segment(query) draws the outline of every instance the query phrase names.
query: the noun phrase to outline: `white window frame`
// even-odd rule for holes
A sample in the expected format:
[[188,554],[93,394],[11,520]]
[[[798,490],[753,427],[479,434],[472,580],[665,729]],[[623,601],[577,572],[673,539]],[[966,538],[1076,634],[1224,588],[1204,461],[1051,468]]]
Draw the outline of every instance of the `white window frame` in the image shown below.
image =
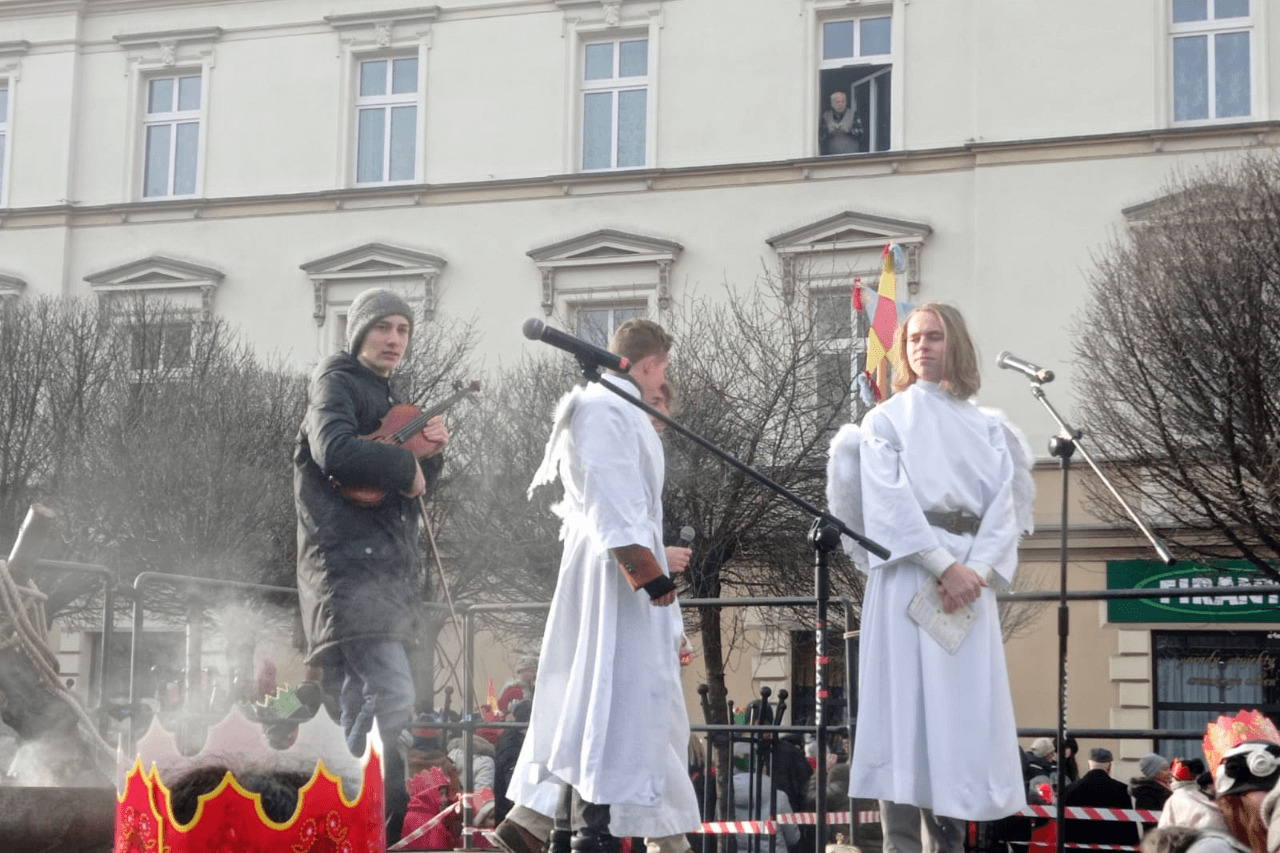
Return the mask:
[[[142,90],[142,122],[140,143],[141,168],[139,192],[143,200],[186,198],[198,197],[200,193],[205,127],[206,80],[200,68],[145,75]],[[146,183],[149,170],[148,144],[151,128],[170,126],[165,192],[148,195]],[[197,127],[195,172],[192,191],[187,193],[175,192],[177,165],[178,127],[194,123]],[[155,113],[150,112],[150,97],[153,84],[161,80],[172,80],[174,109]],[[181,82],[185,79],[200,80],[200,105],[197,109],[179,110]]]
[[[578,87],[578,123],[576,169],[585,173],[619,171],[652,168],[653,88],[651,84],[655,67],[656,53],[653,40],[647,30],[626,34],[612,35],[606,38],[597,37],[583,38],[580,43],[577,75]],[[644,162],[638,165],[618,166],[618,115],[621,92],[644,90],[646,96]],[[590,94],[611,93],[611,120],[610,165],[588,168],[585,163],[586,127],[586,100]],[[613,44],[613,75],[607,79],[586,80],[586,54],[589,47],[600,44]],[[622,43],[646,41],[646,74],[642,76],[620,77]]]
[[[440,12],[439,6],[432,5],[383,11],[365,11],[325,16],[324,20],[333,30],[337,38],[337,53],[342,83],[337,87],[343,139],[337,165],[336,186],[350,188],[371,188],[421,183],[427,181],[426,120],[426,101],[428,57],[432,42],[433,24]],[[414,176],[411,180],[357,183],[359,76],[362,62],[406,58],[416,56],[418,64],[414,153]],[[389,165],[389,157],[384,162],[384,171]]]
[[[903,147],[899,129],[902,123],[900,119],[901,91],[900,75],[891,74],[898,66],[898,47],[901,42],[900,23],[902,16],[894,13],[892,4],[868,8],[854,15],[840,14],[815,15],[815,49],[816,68],[814,96],[811,100],[816,106],[813,118],[808,124],[812,128],[813,150],[820,156],[834,156],[823,154],[817,132],[819,117],[828,107],[823,98],[822,76],[827,71],[869,65],[888,65],[855,84],[868,87],[867,121],[864,127],[868,149],[865,153],[878,153],[874,146],[877,136],[876,117],[879,97],[873,82],[875,78],[887,74],[891,75],[889,87],[889,147],[878,151],[894,150]],[[826,28],[829,24],[852,22],[854,31],[853,52],[851,56],[824,58]],[[890,52],[882,54],[867,54],[862,52],[862,22],[877,19],[889,19]],[[855,97],[851,90],[848,94],[851,108]]]
[[[1164,7],[1162,16],[1169,26],[1168,37],[1164,40],[1168,54],[1166,62],[1168,103],[1167,114],[1170,126],[1185,127],[1228,124],[1259,120],[1259,104],[1265,104],[1264,79],[1264,51],[1260,51],[1258,41],[1253,38],[1254,32],[1265,32],[1263,20],[1266,0],[1249,0],[1249,16],[1219,19],[1212,17],[1216,9],[1215,0],[1205,0],[1210,17],[1205,20],[1173,23],[1173,0],[1161,0]],[[1248,35],[1249,45],[1250,109],[1247,115],[1220,117],[1216,116],[1216,69],[1215,64],[1216,36],[1229,33],[1244,33]],[[1176,102],[1176,87],[1174,44],[1178,39],[1202,36],[1206,39],[1207,105],[1207,118],[1179,120],[1175,117]]]
[[10,171],[9,167],[11,147],[11,121],[13,98],[13,88],[8,77],[0,76],[0,92],[4,93],[3,104],[0,104],[0,208],[8,207],[9,179]]
[[[568,307],[571,313],[572,328],[577,336],[606,348],[608,343],[620,324],[632,316],[650,317],[649,301],[645,296],[631,299],[601,300],[577,300],[568,302]],[[587,337],[582,327],[582,313],[597,311],[608,311],[608,319],[604,342],[592,340]],[[629,316],[620,321],[617,312],[621,311],[630,312]]]
[[21,60],[29,49],[30,43],[24,40],[0,41],[0,85],[7,90],[7,111],[0,111],[0,137],[3,137],[3,149],[0,153],[0,209],[10,206],[10,192],[12,168],[13,130],[13,121],[18,84],[21,74]]
[[[206,139],[212,104],[211,72],[215,65],[215,46],[223,31],[218,26],[201,28],[115,35],[113,39],[123,49],[131,93],[125,126],[127,138],[125,149],[130,152],[129,168],[124,172],[122,194],[124,198],[148,202],[157,202],[204,197],[207,159]],[[180,196],[168,195],[144,196],[146,164],[146,132],[149,86],[152,79],[167,77],[193,76],[198,74],[201,79],[200,86],[201,98],[194,192]]]
[[[422,114],[424,110],[423,93],[425,88],[424,63],[421,51],[397,51],[360,54],[353,56],[352,85],[351,135],[352,158],[350,180],[352,186],[404,185],[421,182],[423,133]],[[383,122],[384,133],[382,157],[382,177],[377,180],[359,181],[359,159],[360,149],[359,130],[361,113],[370,110],[384,111]],[[410,178],[394,179],[390,178],[391,158],[391,117],[395,107],[414,107],[414,150],[412,154],[413,174]],[[360,84],[364,63],[386,62],[386,95],[360,96]],[[414,91],[409,93],[391,93],[395,61],[413,59],[418,63]]]

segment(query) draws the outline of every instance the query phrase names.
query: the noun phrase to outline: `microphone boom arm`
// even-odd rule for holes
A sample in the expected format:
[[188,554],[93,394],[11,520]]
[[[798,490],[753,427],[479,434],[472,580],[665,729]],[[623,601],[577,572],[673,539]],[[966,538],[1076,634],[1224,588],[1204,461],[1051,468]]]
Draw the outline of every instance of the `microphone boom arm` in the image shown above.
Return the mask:
[[818,508],[803,498],[685,427],[641,400],[612,384],[602,382],[598,365],[589,365],[585,359],[579,359],[584,375],[588,380],[598,382],[604,387],[714,455],[722,461],[738,469],[761,485],[791,502],[815,518],[819,519],[855,541],[866,550],[885,560],[890,558],[891,552],[882,545],[851,529],[839,519],[829,513]]

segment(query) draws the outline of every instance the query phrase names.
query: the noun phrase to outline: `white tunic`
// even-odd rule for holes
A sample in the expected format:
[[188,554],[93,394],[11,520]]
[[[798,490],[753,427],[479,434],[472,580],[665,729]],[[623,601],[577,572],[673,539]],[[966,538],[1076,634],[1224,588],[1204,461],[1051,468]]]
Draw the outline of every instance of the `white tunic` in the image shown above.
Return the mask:
[[[827,494],[832,513],[893,552],[886,562],[845,541],[851,557],[868,575],[862,609],[857,725],[849,794],[930,808],[938,815],[969,820],[993,820],[1025,806],[1019,747],[993,587],[1011,582],[1017,565],[1016,545],[1022,531],[1031,529],[1030,453],[1003,417],[952,397],[932,383],[918,382],[868,413],[861,427],[845,425],[832,443]],[[953,559],[987,576],[989,585],[974,603],[977,621],[954,655],[950,655],[907,615],[908,605],[923,584],[933,582]],[[928,524],[923,512],[960,510],[982,518],[977,534],[954,534]]]
[[[572,784],[587,802],[610,805],[610,832],[616,836],[660,837],[695,830],[701,822],[686,765],[689,725],[681,686],[678,653],[683,627],[679,606],[655,607],[645,592],[632,591],[608,549],[631,544],[647,546],[666,569],[662,535],[663,448],[647,415],[606,389],[593,385],[570,393],[561,401],[544,463],[533,485],[552,478],[557,468],[566,494],[557,511],[563,518],[563,557],[543,640],[529,728],[507,795],[515,802],[549,815],[554,810],[548,777]],[[631,382],[607,376],[605,380],[636,394]]]

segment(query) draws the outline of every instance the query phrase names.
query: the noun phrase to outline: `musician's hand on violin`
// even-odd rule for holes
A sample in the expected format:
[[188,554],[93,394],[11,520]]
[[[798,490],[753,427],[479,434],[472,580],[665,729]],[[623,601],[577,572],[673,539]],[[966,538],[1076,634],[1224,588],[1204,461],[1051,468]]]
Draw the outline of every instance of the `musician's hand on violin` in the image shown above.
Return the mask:
[[409,490],[402,492],[407,498],[415,498],[425,493],[426,488],[425,477],[420,465],[415,462],[414,467],[415,474],[413,483]]
[[428,421],[422,432],[425,439],[435,445],[435,449],[430,452],[427,456],[433,456],[441,452],[450,440],[442,417],[438,416]]

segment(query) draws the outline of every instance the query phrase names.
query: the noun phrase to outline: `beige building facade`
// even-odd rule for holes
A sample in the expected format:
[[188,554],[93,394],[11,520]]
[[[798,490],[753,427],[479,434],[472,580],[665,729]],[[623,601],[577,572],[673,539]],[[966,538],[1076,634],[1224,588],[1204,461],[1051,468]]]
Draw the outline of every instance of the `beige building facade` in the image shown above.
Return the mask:
[[[193,318],[228,317],[261,348],[303,368],[340,345],[349,300],[368,285],[394,286],[443,321],[474,319],[491,365],[522,352],[521,322],[531,315],[593,335],[638,312],[660,319],[676,300],[756,286],[761,265],[782,270],[800,312],[847,293],[855,276],[874,283],[884,243],[902,242],[909,263],[900,299],[953,301],[967,312],[987,368],[981,403],[1006,410],[1041,454],[1055,428],[1016,375],[994,370],[994,354],[1006,349],[1057,371],[1052,398],[1067,412],[1097,366],[1072,362],[1070,319],[1085,301],[1092,252],[1126,226],[1125,210],[1160,197],[1171,170],[1274,149],[1280,141],[1280,19],[1264,0],[969,0],[446,0],[437,6],[363,0],[0,0],[0,298],[28,299],[44,294],[156,293],[187,307]],[[1113,623],[1098,604],[1072,604],[1072,725],[1138,727],[1156,723],[1155,672],[1167,632],[1222,631],[1221,623]],[[1032,631],[1008,646],[1020,725],[1052,726],[1057,649],[1052,609],[1045,609]],[[1142,547],[1077,510],[1071,585],[1084,589],[1105,587],[1107,562],[1141,556]],[[765,637],[739,661],[736,695],[794,682],[787,638]],[[1025,562],[1056,578],[1057,483],[1052,463],[1040,471],[1039,523]],[[856,113],[850,153],[835,154],[820,127],[837,91]],[[1267,658],[1265,624],[1231,623],[1232,631],[1250,630]],[[1139,755],[1148,745],[1125,744],[1120,755]]]

